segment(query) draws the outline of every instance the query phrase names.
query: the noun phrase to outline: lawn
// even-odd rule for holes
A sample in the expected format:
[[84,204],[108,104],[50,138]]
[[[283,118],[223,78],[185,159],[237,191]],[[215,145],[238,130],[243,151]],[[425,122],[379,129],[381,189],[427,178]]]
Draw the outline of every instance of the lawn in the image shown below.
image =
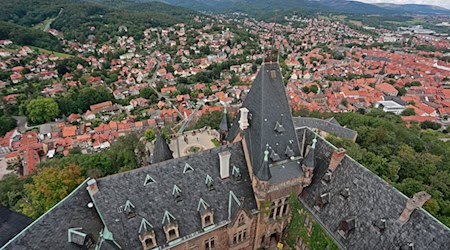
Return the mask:
[[29,46],[31,49],[36,50],[40,53],[47,54],[54,54],[59,57],[62,58],[70,58],[74,56],[69,54],[58,52],[52,51],[37,47],[31,46]]

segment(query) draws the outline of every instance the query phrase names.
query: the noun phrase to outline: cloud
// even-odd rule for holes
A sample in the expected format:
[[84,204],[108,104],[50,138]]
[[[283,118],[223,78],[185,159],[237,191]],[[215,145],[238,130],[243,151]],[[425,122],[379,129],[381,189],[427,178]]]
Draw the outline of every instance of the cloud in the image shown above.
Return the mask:
[[385,3],[404,4],[420,4],[433,5],[443,7],[449,9],[450,9],[450,1],[448,0],[355,0],[357,1],[369,3]]

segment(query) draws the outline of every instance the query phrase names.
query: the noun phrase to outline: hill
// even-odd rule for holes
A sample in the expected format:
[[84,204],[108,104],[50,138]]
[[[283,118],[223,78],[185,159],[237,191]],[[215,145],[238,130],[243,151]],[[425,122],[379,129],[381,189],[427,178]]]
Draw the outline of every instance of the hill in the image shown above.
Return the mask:
[[62,51],[62,48],[57,38],[45,32],[16,24],[3,21],[0,21],[0,40],[4,39],[8,39],[19,45],[27,45],[44,48],[53,51]]
[[[302,12],[319,12],[365,14],[403,14],[407,13],[426,14],[450,14],[450,10],[429,5],[402,5],[380,4],[379,5],[364,3],[356,1],[338,0],[285,0],[281,1],[273,0],[167,0],[163,2],[203,11],[223,12],[236,11],[241,11],[253,14],[262,11],[272,12],[277,10],[280,11],[285,11],[289,10]],[[141,2],[147,2],[153,0],[134,0]]]
[[[85,40],[90,35],[94,35],[98,41],[105,41],[110,35],[114,35],[118,30],[118,26],[126,26],[128,30],[128,35],[141,35],[142,31],[149,27],[171,25],[178,22],[184,22],[199,14],[195,11],[179,7],[175,7],[159,2],[151,2],[141,3],[133,1],[120,0],[104,1],[66,0],[12,0],[10,1],[0,1],[0,7],[4,12],[0,17],[0,21],[8,22],[27,27],[32,27],[40,24],[50,18],[55,18],[51,26],[63,32],[65,38],[70,39]],[[61,15],[57,15],[61,10]]]
[[450,14],[450,10],[445,8],[443,8],[436,6],[430,5],[410,4],[406,4],[402,5],[394,4],[383,3],[379,4],[375,4],[375,5],[385,9],[391,10],[399,12],[410,13],[423,14],[427,15],[428,14],[439,14],[448,15]]

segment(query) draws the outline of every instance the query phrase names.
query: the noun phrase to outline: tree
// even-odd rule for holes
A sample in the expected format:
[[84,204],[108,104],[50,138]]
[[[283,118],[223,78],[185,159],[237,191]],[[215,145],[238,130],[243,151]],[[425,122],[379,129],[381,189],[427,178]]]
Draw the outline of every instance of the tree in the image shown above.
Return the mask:
[[144,135],[145,137],[148,142],[152,142],[156,137],[155,131],[153,129],[149,129],[145,131]]
[[18,201],[23,197],[24,193],[23,188],[24,184],[31,182],[31,178],[25,178],[23,179],[14,174],[9,174],[5,176],[0,180],[0,204],[14,210],[15,207]]
[[13,118],[10,116],[6,115],[2,115],[3,112],[0,109],[0,136],[2,136],[4,135],[9,131],[15,128],[17,124],[17,121]]
[[438,123],[437,123],[430,121],[425,121],[421,123],[420,126],[423,129],[428,129],[437,130],[441,128],[441,125]]
[[30,121],[35,124],[41,124],[50,121],[54,120],[59,115],[60,111],[58,105],[54,99],[50,98],[38,98],[30,101],[26,106],[27,116]]
[[36,175],[32,177],[34,183],[24,184],[25,196],[19,203],[20,211],[24,214],[34,219],[35,219],[48,210],[58,202],[65,197],[83,181],[83,178],[80,167],[76,165],[71,165],[63,168],[51,167],[45,168]]
[[401,114],[403,116],[412,116],[416,115],[415,110],[412,108],[408,108],[404,110]]

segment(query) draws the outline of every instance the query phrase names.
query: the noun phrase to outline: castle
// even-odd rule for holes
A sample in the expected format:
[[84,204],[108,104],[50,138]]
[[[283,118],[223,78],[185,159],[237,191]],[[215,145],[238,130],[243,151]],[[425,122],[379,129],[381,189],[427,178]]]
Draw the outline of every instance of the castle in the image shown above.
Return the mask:
[[450,245],[450,230],[420,207],[431,197],[423,191],[410,199],[346,155],[345,150],[336,148],[308,128],[294,126],[284,87],[282,75],[277,61],[267,58],[261,67],[250,91],[246,97],[232,126],[228,130],[225,118],[221,125],[222,138],[228,142],[223,146],[172,160],[165,141],[161,138],[157,139],[158,150],[156,164],[98,179],[89,179],[84,182],[69,195],[7,243],[2,249],[192,249],[273,249],[274,244],[280,241],[291,218],[291,209],[288,202],[288,197],[295,196],[341,249],[447,249]]

